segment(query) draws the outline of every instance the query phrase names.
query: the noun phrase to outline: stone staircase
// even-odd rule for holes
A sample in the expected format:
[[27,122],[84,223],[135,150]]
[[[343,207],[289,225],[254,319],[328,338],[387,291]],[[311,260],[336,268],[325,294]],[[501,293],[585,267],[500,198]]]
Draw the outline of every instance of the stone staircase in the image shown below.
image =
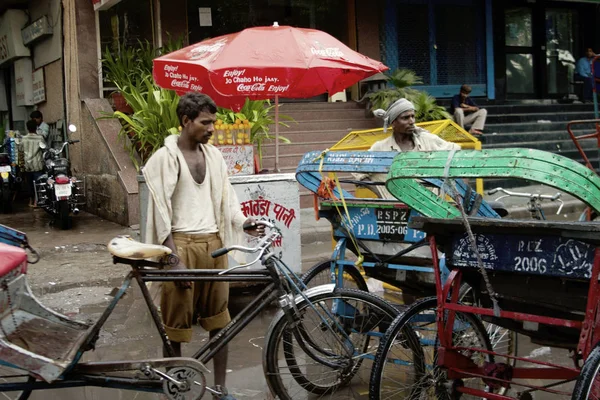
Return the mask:
[[[567,131],[567,124],[574,120],[586,120],[594,118],[593,105],[589,104],[545,104],[541,102],[527,103],[496,105],[483,105],[488,111],[488,117],[485,129],[486,133],[481,140],[483,149],[509,148],[514,147],[529,148],[547,151],[562,155],[577,161],[583,161]],[[588,157],[598,166],[597,140],[593,139],[580,142]],[[494,180],[489,179],[485,181],[484,185],[486,189],[498,186],[509,187],[523,186],[523,181],[502,179]],[[595,124],[574,125],[573,131],[576,136],[595,132]]]
[[[481,138],[484,149],[519,147],[532,148],[556,153],[581,162],[581,158],[567,131],[567,122],[575,120],[594,119],[593,104],[560,104],[537,100],[523,101],[499,105],[477,99],[477,103],[488,110],[488,117],[485,129],[487,133]],[[355,102],[339,103],[312,102],[282,103],[280,113],[294,118],[295,123],[289,123],[289,127],[280,126],[280,135],[290,139],[291,144],[280,143],[280,170],[284,173],[294,173],[302,156],[309,151],[327,149],[336,143],[352,130],[371,129],[381,127],[381,121],[367,116],[364,108]],[[267,142],[263,147],[263,168],[270,172],[274,171],[275,155],[275,142]],[[582,141],[582,145],[588,156],[598,168],[600,160],[598,153],[596,139]],[[500,179],[495,180],[487,179],[484,184],[486,189],[498,186],[509,187],[523,186],[523,181]],[[300,185],[301,207],[312,207],[312,195]],[[574,126],[574,133],[578,135],[595,132],[594,123]],[[449,100],[440,100],[441,105],[449,106]]]
[[[280,108],[280,114],[292,117],[296,122],[281,121],[288,123],[289,127],[280,126],[280,135],[289,139],[291,143],[280,143],[279,169],[283,173],[294,173],[300,160],[307,152],[317,150],[324,150],[335,144],[351,131],[376,128],[381,126],[381,122],[371,117],[366,117],[365,108],[354,102],[350,101],[345,103],[306,102],[302,103],[283,103]],[[275,164],[275,142],[267,142],[263,147],[263,168],[273,172]],[[301,208],[312,207],[312,195],[304,187],[300,186]],[[271,132],[274,136],[273,127]]]

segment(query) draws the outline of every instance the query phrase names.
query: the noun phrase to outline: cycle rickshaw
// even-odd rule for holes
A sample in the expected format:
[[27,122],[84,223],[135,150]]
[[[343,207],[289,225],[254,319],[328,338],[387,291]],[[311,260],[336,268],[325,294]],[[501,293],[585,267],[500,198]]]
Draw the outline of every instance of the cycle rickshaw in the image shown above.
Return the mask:
[[[450,182],[455,178],[506,177],[527,179],[549,185],[575,196],[597,212],[600,208],[600,178],[591,170],[565,157],[537,150],[505,149],[474,152],[399,153],[394,161],[386,185],[391,193],[424,216],[414,218],[408,226],[426,232],[435,271],[436,293],[411,305],[392,324],[379,348],[371,378],[370,398],[441,399],[471,398],[504,399],[531,399],[534,392],[539,391],[580,399],[594,399],[600,397],[600,285],[600,224],[592,222],[567,222],[491,219],[471,217],[442,198],[431,195],[416,179],[440,178]],[[572,350],[570,363],[548,362],[500,352],[493,348],[482,321],[528,336],[535,343]],[[460,302],[458,289],[465,282],[472,288],[475,301],[469,304]],[[409,329],[415,332],[422,350],[417,356],[406,352],[415,339],[404,334]],[[442,280],[439,253],[444,255],[449,274]],[[518,361],[517,366],[506,363],[506,359]]]

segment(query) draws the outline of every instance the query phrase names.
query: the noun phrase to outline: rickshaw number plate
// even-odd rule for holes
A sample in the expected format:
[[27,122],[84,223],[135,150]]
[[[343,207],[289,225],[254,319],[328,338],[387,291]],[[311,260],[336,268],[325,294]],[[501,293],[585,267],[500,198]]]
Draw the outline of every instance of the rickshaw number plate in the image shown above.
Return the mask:
[[349,218],[344,216],[344,225],[352,230],[352,232],[357,238],[364,239],[391,241],[404,241],[405,237],[410,230],[407,225],[411,210],[407,208],[393,207],[348,207]]
[[[584,242],[559,236],[534,236],[490,234],[476,234],[475,238],[478,252],[483,264],[484,268],[499,271],[504,271],[522,274],[556,276],[567,278],[590,279],[594,258],[594,247]],[[476,268],[478,264],[477,257],[472,249],[469,238],[465,235],[458,235],[453,238],[452,251],[446,253],[449,265],[459,267]]]

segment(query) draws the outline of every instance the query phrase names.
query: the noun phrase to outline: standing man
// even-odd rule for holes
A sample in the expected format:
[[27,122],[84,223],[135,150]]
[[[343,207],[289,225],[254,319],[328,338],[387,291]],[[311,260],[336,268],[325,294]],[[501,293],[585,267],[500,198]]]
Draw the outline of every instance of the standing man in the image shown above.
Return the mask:
[[49,137],[49,125],[43,121],[43,114],[39,110],[35,110],[30,114],[30,118],[37,124],[36,133],[41,136],[42,136],[46,144],[50,147],[50,143],[48,143]]
[[[214,259],[209,255],[215,250],[240,243],[244,225],[254,225],[247,233],[256,236],[264,235],[264,227],[256,225],[253,219],[244,217],[235,192],[229,181],[226,164],[219,150],[208,143],[214,132],[217,108],[211,97],[195,92],[189,92],[180,98],[177,108],[177,113],[182,129],[181,134],[168,136],[164,144],[148,161],[142,172],[150,191],[145,242],[162,244],[170,248],[179,259],[179,263],[172,269],[227,269],[227,255]],[[197,315],[201,326],[213,337],[231,321],[228,309],[229,286],[227,282],[178,282],[163,282],[160,304],[164,326],[175,351],[175,356],[181,356],[181,342],[191,342],[193,318]],[[216,388],[223,393],[227,362],[227,346],[214,356],[214,376]],[[229,396],[222,396],[223,399],[234,399]]]
[[594,52],[591,48],[587,48],[584,56],[577,61],[575,75],[575,81],[583,81],[583,103],[588,102],[593,100],[593,84],[594,80],[592,74],[591,65],[592,61],[595,56]]
[[460,89],[459,94],[453,96],[452,100],[451,111],[454,117],[454,121],[463,128],[467,124],[471,125],[470,134],[481,135],[484,127],[487,115],[487,110],[479,108],[470,97],[472,89],[469,85],[463,84]]
[[42,136],[37,134],[36,131],[38,124],[33,120],[29,120],[26,124],[29,133],[21,138],[21,144],[24,156],[24,167],[29,194],[30,199],[29,204],[30,207],[37,207],[37,198],[35,188],[35,182],[43,173],[44,164],[43,157],[43,150],[39,145],[43,143],[45,146],[45,142]]
[[[368,151],[396,151],[400,152],[413,151],[460,150],[460,146],[454,143],[448,142],[422,128],[416,126],[415,113],[415,108],[412,102],[405,99],[399,99],[386,110],[380,109],[374,111],[374,116],[384,119],[384,132],[387,132],[387,128],[391,126],[393,130],[392,135],[373,144]],[[377,182],[385,182],[387,178],[387,174],[357,174],[358,180],[371,180]],[[378,184],[377,189],[381,198],[394,199],[394,197],[382,186]]]

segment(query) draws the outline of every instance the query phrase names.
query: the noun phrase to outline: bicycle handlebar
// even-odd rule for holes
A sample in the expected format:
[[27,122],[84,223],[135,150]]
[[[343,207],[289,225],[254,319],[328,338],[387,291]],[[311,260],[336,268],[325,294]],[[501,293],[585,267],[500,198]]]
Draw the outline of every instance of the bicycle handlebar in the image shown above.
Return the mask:
[[488,191],[488,195],[492,195],[500,191],[506,195],[501,197],[511,196],[520,197],[526,197],[532,199],[536,199],[549,200],[553,201],[557,200],[561,197],[562,193],[558,192],[554,195],[549,195],[532,193],[520,192],[516,192],[507,190],[501,187],[497,187]]
[[520,192],[516,192],[507,190],[501,187],[496,188],[492,189],[487,192],[490,196],[500,191],[505,194],[494,200],[499,201],[504,198],[511,196],[528,198],[531,200],[545,200],[556,201],[560,203],[560,205],[556,213],[558,215],[561,211],[564,205],[564,203],[560,198],[562,194],[561,192],[558,192],[554,195],[549,195],[532,193]]
[[269,229],[269,232],[261,238],[255,247],[234,246],[218,249],[210,254],[214,258],[224,255],[235,250],[245,253],[259,253],[257,257],[250,262],[233,267],[218,274],[221,275],[238,269],[247,267],[255,263],[261,259],[266,251],[277,238],[281,236],[281,232],[277,229],[275,225],[267,221],[257,221],[255,225],[262,225]]

